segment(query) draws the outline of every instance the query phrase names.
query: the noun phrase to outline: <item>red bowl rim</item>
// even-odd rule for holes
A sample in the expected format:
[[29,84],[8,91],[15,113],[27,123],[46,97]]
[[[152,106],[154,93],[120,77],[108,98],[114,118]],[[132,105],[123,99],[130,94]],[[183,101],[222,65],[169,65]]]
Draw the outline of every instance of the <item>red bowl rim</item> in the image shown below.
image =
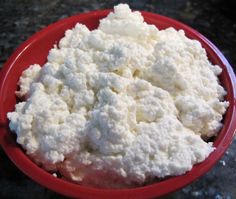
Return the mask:
[[[5,120],[2,112],[0,110],[0,143],[6,153],[19,169],[38,183],[48,188],[64,195],[72,197],[93,198],[148,198],[162,196],[185,186],[204,174],[220,159],[232,141],[235,132],[236,120],[236,79],[232,68],[222,53],[218,49],[218,48],[202,35],[200,33],[184,24],[173,19],[160,15],[142,11],[142,15],[147,18],[162,20],[182,29],[199,41],[200,41],[209,54],[210,52],[218,62],[223,65],[226,71],[229,76],[230,82],[229,86],[232,93],[230,101],[230,106],[227,111],[230,116],[226,132],[218,144],[215,151],[211,153],[209,157],[203,162],[194,166],[192,170],[183,175],[169,178],[163,181],[142,187],[127,189],[116,190],[112,189],[103,189],[88,187],[76,184],[60,179],[56,178],[32,162],[23,152],[19,147],[9,147],[9,139],[10,135],[6,126],[8,124]],[[19,46],[6,62],[3,66],[3,68],[0,72],[0,106],[3,106],[2,98],[3,92],[2,92],[5,80],[7,79],[8,72],[14,65],[15,61],[21,54],[25,50],[36,40],[51,31],[54,27],[59,26],[71,20],[75,20],[93,16],[101,16],[106,15],[112,10],[101,10],[77,15],[64,19],[52,24],[33,35],[29,39]]]

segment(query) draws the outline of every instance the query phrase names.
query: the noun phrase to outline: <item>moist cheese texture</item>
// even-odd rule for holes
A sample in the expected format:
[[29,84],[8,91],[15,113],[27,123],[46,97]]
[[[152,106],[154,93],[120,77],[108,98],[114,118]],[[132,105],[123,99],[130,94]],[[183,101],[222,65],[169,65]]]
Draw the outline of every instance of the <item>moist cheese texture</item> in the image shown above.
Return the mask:
[[221,121],[228,105],[223,99],[226,92],[219,82],[217,77],[221,72],[221,68],[210,63],[207,57],[206,52],[198,41],[187,38],[183,30],[178,31],[172,28],[161,30],[154,26],[145,23],[140,12],[132,12],[127,4],[119,4],[107,17],[101,20],[97,29],[91,31],[84,25],[78,23],[73,29],[67,30],[58,45],[50,50],[46,63],[42,67],[37,64],[31,66],[24,71],[19,81],[20,90],[15,93],[26,100],[15,105],[15,112],[8,113],[11,130],[17,134],[17,142],[25,149],[27,154],[37,163],[43,166],[46,170],[54,172],[58,171],[66,178],[82,184],[100,187],[115,188],[138,186],[158,178],[183,174],[191,169],[194,164],[201,162],[214,150],[212,143],[205,142],[202,138],[216,136],[222,125]]

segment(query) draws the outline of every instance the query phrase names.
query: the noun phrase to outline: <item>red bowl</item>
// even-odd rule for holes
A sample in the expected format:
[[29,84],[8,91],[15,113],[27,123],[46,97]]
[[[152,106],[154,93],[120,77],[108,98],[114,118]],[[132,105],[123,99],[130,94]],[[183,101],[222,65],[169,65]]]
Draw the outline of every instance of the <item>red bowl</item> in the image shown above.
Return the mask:
[[234,73],[230,65],[222,54],[212,43],[199,33],[191,28],[179,22],[169,18],[155,14],[146,12],[142,12],[143,17],[147,23],[156,25],[160,30],[169,27],[173,27],[176,29],[183,29],[189,38],[198,40],[206,50],[209,58],[213,64],[219,65],[224,70],[220,76],[220,80],[227,92],[226,100],[230,101],[230,105],[224,117],[224,125],[214,143],[215,149],[206,160],[201,163],[194,166],[192,170],[183,175],[175,177],[171,177],[160,182],[138,188],[124,189],[119,190],[92,188],[80,185],[57,178],[53,176],[35,164],[24,152],[17,144],[13,135],[8,128],[9,122],[6,116],[7,112],[14,110],[14,106],[16,102],[15,90],[17,89],[17,82],[22,72],[30,65],[36,63],[41,65],[45,63],[49,50],[56,43],[63,37],[65,30],[73,27],[78,22],[85,24],[89,29],[93,29],[97,27],[100,19],[106,17],[110,10],[95,11],[61,20],[45,28],[34,35],[21,45],[13,54],[4,65],[0,73],[0,143],[6,153],[19,169],[34,180],[44,186],[50,189],[67,196],[79,198],[137,198],[135,199],[156,197],[165,195],[185,186],[193,181],[205,173],[219,160],[230,144],[233,139],[236,123],[236,81]]

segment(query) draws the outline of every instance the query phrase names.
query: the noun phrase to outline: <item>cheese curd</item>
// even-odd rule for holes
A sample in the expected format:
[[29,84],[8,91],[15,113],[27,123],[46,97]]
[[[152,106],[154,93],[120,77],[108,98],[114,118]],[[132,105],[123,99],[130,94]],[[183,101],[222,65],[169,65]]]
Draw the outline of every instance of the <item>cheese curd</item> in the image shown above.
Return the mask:
[[26,101],[16,104],[14,112],[7,113],[10,121],[10,129],[17,134],[17,142],[25,149],[27,154],[37,163],[41,165],[48,171],[61,173],[63,177],[83,184],[100,187],[115,188],[139,186],[158,178],[183,174],[191,169],[194,164],[201,162],[214,150],[212,143],[205,142],[201,137],[209,137],[216,136],[222,125],[221,121],[228,105],[223,99],[226,92],[219,82],[217,77],[221,72],[221,68],[210,63],[207,57],[206,52],[198,41],[187,38],[183,30],[178,31],[172,28],[160,30],[156,27],[145,22],[140,12],[132,12],[127,4],[120,4],[105,18],[100,20],[98,28],[91,31],[84,25],[78,23],[74,28],[65,32],[65,36],[60,40],[59,44],[50,50],[46,63],[41,67],[36,64],[24,71],[19,81],[20,90],[15,93],[20,97],[25,97]]

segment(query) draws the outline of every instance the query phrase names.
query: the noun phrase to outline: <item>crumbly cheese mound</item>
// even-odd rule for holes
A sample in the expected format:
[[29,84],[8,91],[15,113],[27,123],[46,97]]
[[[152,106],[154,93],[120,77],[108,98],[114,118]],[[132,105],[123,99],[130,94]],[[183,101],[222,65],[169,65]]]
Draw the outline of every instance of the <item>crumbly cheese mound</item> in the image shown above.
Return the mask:
[[116,188],[138,186],[157,178],[183,174],[191,169],[194,164],[201,162],[214,150],[212,143],[205,142],[201,137],[210,137],[215,136],[222,126],[221,119],[228,105],[223,99],[226,92],[219,83],[217,77],[221,72],[221,68],[210,63],[207,57],[206,52],[198,41],[187,38],[182,30],[178,31],[172,28],[158,30],[155,26],[145,23],[140,12],[132,12],[127,4],[119,4],[107,17],[101,20],[98,28],[92,31],[88,30],[86,26],[78,23],[74,28],[65,32],[65,36],[60,40],[59,45],[50,50],[46,63],[42,68],[36,64],[25,70],[19,80],[20,90],[16,92],[18,96],[25,97],[26,101],[16,104],[15,111],[8,113],[11,130],[17,134],[17,142],[23,146],[29,156],[46,169],[53,172],[59,171],[64,177],[83,184],[101,187],[111,187]]

